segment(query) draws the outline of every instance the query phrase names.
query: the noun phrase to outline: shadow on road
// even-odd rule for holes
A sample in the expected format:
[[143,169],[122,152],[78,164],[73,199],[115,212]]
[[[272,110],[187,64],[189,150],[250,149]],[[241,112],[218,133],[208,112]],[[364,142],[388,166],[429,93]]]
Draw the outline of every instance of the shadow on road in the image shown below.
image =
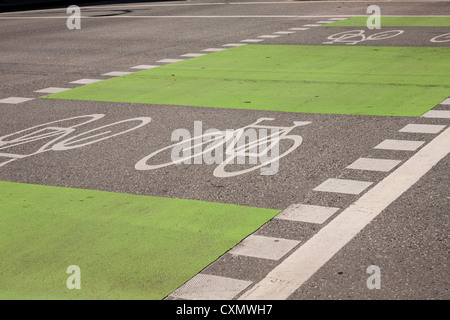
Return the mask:
[[[65,1],[57,0],[0,0],[0,12],[23,11],[44,9],[65,8],[71,5],[77,5],[81,7],[85,6],[100,5],[116,4],[131,3],[139,3],[175,1],[175,0],[114,0],[104,1],[82,0]],[[123,14],[130,12],[129,10],[119,10],[124,12],[115,14],[99,15],[100,16],[112,16],[116,15]],[[178,1],[184,1],[182,0],[176,0]]]

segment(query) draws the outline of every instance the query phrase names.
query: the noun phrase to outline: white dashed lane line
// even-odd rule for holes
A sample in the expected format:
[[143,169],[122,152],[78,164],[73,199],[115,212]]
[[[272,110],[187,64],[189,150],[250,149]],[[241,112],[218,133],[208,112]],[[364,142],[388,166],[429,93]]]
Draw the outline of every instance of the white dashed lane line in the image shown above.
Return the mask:
[[251,235],[246,238],[239,244],[229,251],[228,253],[235,255],[239,255],[258,258],[273,260],[279,260],[300,243],[299,241],[280,238],[269,237],[265,236],[255,235]]
[[364,158],[359,158],[354,162],[350,165],[346,167],[347,169],[362,170],[372,171],[387,172],[391,171],[394,168],[399,164],[402,162],[399,160],[382,159]]
[[70,83],[77,84],[90,84],[101,81],[103,80],[99,79],[81,79],[79,80],[78,80],[70,82]]
[[51,87],[50,87],[34,91],[38,93],[46,93],[50,94],[55,93],[66,91],[71,89],[72,88],[67,88]]
[[102,74],[104,76],[108,76],[117,77],[127,75],[133,73],[131,72],[114,71],[110,72]]
[[9,104],[17,104],[32,100],[35,98],[31,98],[15,97],[7,97],[9,98],[0,99],[0,103]]
[[425,141],[416,141],[402,140],[398,140],[386,139],[376,146],[373,148],[378,149],[388,150],[409,151],[415,151],[425,143]]
[[312,190],[316,191],[327,192],[338,193],[358,195],[370,186],[373,182],[365,181],[354,180],[344,179],[336,179],[332,178],[325,181],[317,187]]
[[327,207],[314,205],[302,204],[293,204],[287,208],[282,212],[274,218],[277,219],[293,221],[309,223],[318,224],[322,224],[330,218],[335,213],[340,210],[340,208],[332,207]]

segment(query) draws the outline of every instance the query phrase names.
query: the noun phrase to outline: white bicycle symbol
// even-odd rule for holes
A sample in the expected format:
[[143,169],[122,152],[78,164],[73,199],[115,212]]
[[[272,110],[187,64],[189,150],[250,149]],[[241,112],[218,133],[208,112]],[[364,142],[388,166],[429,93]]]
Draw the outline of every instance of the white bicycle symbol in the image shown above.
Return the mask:
[[[0,157],[5,157],[10,159],[0,163],[1,167],[13,161],[49,151],[60,151],[78,148],[108,139],[137,129],[149,123],[152,119],[148,117],[141,117],[120,121],[81,133],[71,137],[67,137],[79,127],[95,121],[106,116],[103,114],[94,114],[92,115],[79,116],[50,122],[19,131],[0,137]],[[24,145],[33,143],[40,140],[46,140],[47,142],[36,150],[32,152],[24,153]],[[124,130],[125,123],[138,122],[138,124],[132,127]],[[10,152],[5,152],[6,149],[10,149]],[[79,120],[86,120],[81,122]]]
[[350,30],[331,35],[327,39],[333,41],[327,42],[323,42],[323,44],[344,43],[349,45],[353,45],[365,41],[371,41],[382,40],[392,38],[404,33],[404,30],[395,30],[385,31],[377,33],[367,36],[365,34],[365,30]]
[[[179,164],[202,156],[219,147],[225,148],[226,159],[219,163],[213,172],[214,176],[221,178],[231,177],[247,173],[267,166],[291,153],[302,144],[303,138],[298,135],[287,135],[295,128],[312,123],[308,121],[293,121],[294,125],[287,127],[279,126],[259,125],[263,121],[271,121],[275,118],[259,118],[256,122],[238,129],[231,135],[225,131],[217,131],[214,133],[206,133],[202,135],[167,146],[152,153],[139,161],[135,167],[138,170],[153,170]],[[148,162],[155,159],[158,154],[175,149],[179,149],[184,146],[188,151],[195,150],[188,156],[183,157],[175,161],[152,164]],[[237,142],[247,129],[263,129],[272,130],[270,134],[238,146]],[[250,168],[237,171],[226,171],[226,165],[233,164],[238,156],[248,157],[250,163],[258,164]],[[257,159],[268,154],[284,140],[290,140],[292,144],[289,148],[282,153],[259,164],[257,163]],[[204,150],[202,147],[208,144]]]
[[447,34],[443,34],[435,37],[430,40],[431,42],[438,43],[449,42],[450,40],[450,33],[445,33]]

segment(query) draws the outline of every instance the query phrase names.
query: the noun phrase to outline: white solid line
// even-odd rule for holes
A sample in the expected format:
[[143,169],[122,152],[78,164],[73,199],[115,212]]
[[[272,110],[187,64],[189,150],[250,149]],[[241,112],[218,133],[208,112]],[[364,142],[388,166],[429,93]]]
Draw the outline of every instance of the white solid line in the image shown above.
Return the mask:
[[286,299],[312,276],[386,208],[412,186],[450,152],[450,128],[448,128],[429,143],[398,168],[380,182],[341,213],[274,269],[262,280],[238,299],[245,300],[281,300]]
[[[207,19],[224,18],[246,18],[244,19],[253,18],[285,18],[289,19],[312,18],[328,18],[333,16],[327,15],[306,16],[296,15],[231,15],[227,16],[223,15],[215,15],[209,16],[205,15],[195,16],[190,16],[186,15],[178,16],[172,15],[174,16],[151,16],[124,15],[120,16],[80,16],[80,18],[85,19],[146,19],[181,19],[185,18],[190,19],[199,19],[203,18]],[[0,16],[0,20],[40,19],[67,19],[67,16]],[[385,17],[429,17],[429,15],[382,15]],[[347,18],[340,19],[343,20],[353,17],[359,17],[362,15],[340,15]],[[450,17],[450,15],[433,15],[433,17]],[[313,26],[319,26],[318,24]]]
[[450,111],[446,110],[431,110],[427,112],[421,117],[428,118],[450,118]]

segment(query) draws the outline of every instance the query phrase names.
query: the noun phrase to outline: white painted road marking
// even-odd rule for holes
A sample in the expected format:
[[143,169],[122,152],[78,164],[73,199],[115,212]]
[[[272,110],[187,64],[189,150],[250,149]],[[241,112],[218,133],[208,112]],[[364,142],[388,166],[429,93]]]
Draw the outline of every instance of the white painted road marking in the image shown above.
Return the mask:
[[404,151],[414,151],[416,150],[426,142],[422,141],[418,141],[400,140],[396,140],[386,139],[375,147],[375,149],[393,150]]
[[156,62],[161,63],[173,63],[177,62],[184,61],[184,59],[163,59]]
[[302,222],[319,224],[323,224],[327,220],[335,213],[339,210],[339,208],[302,204],[293,204],[287,208],[282,212],[275,217],[275,219],[287,220],[294,221]]
[[189,53],[185,54],[181,55],[181,56],[186,57],[198,57],[206,55],[206,53]]
[[217,52],[227,50],[226,48],[206,48],[208,49],[204,49],[201,51],[210,52]]
[[111,77],[122,76],[127,75],[133,73],[131,72],[125,72],[117,71],[114,71],[110,72],[102,74],[104,76],[113,76]]
[[450,111],[446,110],[431,110],[429,111],[423,115],[422,116],[422,117],[427,118],[450,118]]
[[263,39],[243,39],[245,40],[241,40],[241,42],[253,42],[251,43],[256,42],[260,42],[265,40]]
[[415,133],[425,133],[436,134],[443,130],[445,127],[445,125],[441,125],[423,124],[409,124],[407,125],[398,131],[400,132]]
[[53,87],[50,87],[46,88],[34,91],[34,92],[41,93],[56,93],[61,92],[72,89],[70,88],[65,88]]
[[245,43],[230,43],[222,45],[223,46],[231,47],[235,47],[239,46],[246,45]]
[[296,32],[292,31],[276,31],[278,32],[274,32],[274,34],[283,35],[293,34]]
[[376,171],[385,172],[389,172],[401,162],[400,160],[381,159],[363,158],[359,158],[354,162],[350,165],[345,168],[351,169],[362,170]]
[[357,195],[362,192],[372,184],[372,182],[355,180],[341,179],[329,179],[324,182],[312,190],[317,191],[327,192],[340,193]]
[[205,274],[198,274],[191,279],[179,288],[174,291],[169,297],[191,300],[231,300],[238,294],[247,288],[253,282]]
[[102,81],[101,79],[81,79],[79,80],[78,80],[70,82],[70,83],[79,84],[89,84],[97,82]]
[[412,186],[450,152],[450,128],[448,128],[420,150],[408,160],[346,209],[273,270],[262,280],[247,292],[238,299],[245,300],[281,300],[286,299],[310,278],[385,209]]
[[246,238],[239,244],[230,250],[229,253],[236,255],[240,255],[273,260],[279,260],[301,242],[298,241],[279,238],[268,237],[256,235],[251,235]]
[[260,35],[262,36],[258,36],[258,38],[270,38],[268,39],[280,37],[280,35]]
[[140,69],[145,70],[155,68],[160,66],[158,65],[137,65],[139,66],[130,67],[133,69]]
[[450,98],[445,99],[443,102],[439,103],[445,105],[450,105]]
[[14,97],[9,97],[0,100],[0,103],[12,104],[16,104],[32,100],[34,100],[34,98],[30,98]]

